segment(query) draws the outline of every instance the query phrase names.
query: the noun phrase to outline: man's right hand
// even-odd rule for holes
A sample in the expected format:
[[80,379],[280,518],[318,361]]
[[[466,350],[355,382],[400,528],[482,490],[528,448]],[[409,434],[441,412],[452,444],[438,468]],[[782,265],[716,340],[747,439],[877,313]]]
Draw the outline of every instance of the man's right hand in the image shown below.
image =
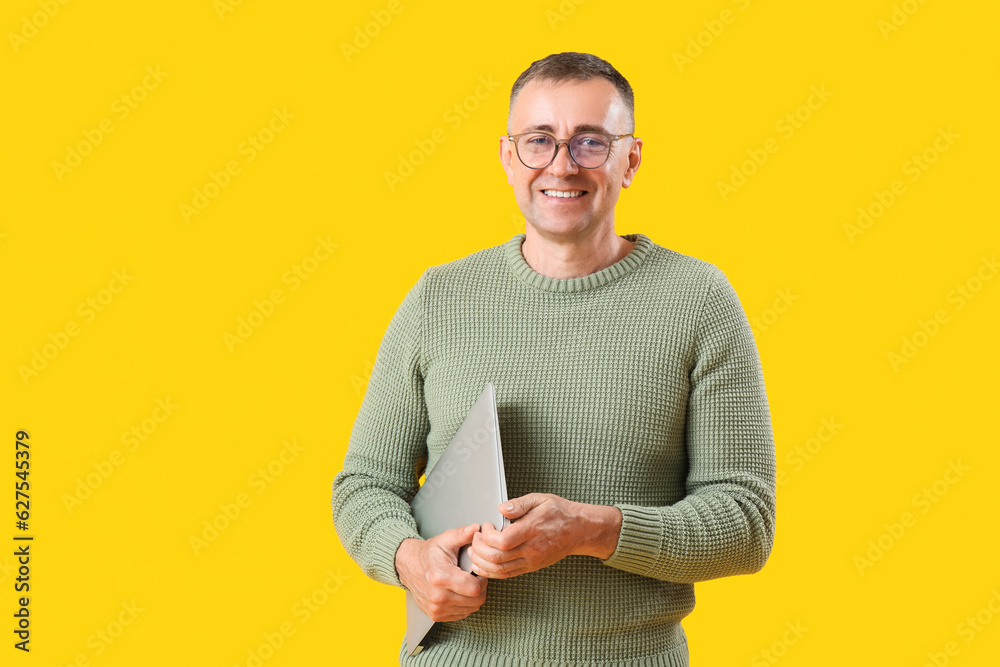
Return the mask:
[[479,529],[478,523],[460,528],[451,529],[427,540],[408,538],[403,540],[395,554],[395,566],[401,582],[409,589],[418,605],[434,622],[463,619],[476,611],[485,603],[487,579],[466,572],[458,567],[458,552],[461,547],[471,543],[474,535]]

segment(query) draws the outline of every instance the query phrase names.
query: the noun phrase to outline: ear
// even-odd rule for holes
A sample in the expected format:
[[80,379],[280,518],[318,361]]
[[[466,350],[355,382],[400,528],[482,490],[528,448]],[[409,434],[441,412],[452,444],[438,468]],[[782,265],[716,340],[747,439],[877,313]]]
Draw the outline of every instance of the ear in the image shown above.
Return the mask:
[[627,167],[624,173],[622,181],[622,187],[627,188],[631,185],[633,178],[641,163],[641,154],[642,140],[639,138],[633,138],[631,147],[627,156]]
[[511,146],[506,134],[500,137],[499,153],[499,157],[503,168],[507,175],[508,185],[514,186],[513,173],[513,166],[512,162],[513,154]]

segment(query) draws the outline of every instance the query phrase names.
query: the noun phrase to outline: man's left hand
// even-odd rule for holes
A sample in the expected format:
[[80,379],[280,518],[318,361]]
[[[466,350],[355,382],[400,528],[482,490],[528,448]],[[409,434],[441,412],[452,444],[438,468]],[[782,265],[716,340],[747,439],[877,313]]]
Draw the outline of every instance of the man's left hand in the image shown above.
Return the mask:
[[587,555],[605,559],[611,556],[617,546],[622,516],[618,508],[573,502],[553,494],[532,493],[511,500],[499,506],[501,514],[514,522],[500,532],[491,523],[485,523],[481,532],[474,534],[470,552],[474,573],[489,578],[507,578],[535,571],[551,565],[570,555]]

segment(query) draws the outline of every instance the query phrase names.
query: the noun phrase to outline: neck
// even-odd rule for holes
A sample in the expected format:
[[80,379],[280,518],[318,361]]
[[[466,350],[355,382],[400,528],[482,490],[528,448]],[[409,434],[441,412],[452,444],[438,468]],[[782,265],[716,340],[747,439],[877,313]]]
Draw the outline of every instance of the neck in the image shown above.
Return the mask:
[[537,273],[553,278],[560,279],[581,277],[597,272],[619,261],[630,253],[635,244],[615,234],[612,224],[605,226],[588,235],[578,236],[558,236],[539,232],[529,223],[526,228],[526,238],[521,247],[521,252],[527,264]]

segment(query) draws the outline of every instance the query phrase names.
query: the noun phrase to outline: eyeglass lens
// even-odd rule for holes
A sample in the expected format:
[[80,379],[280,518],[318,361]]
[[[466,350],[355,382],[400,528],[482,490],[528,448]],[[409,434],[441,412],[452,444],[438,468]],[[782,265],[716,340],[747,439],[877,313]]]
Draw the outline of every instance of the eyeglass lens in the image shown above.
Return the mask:
[[[600,134],[586,133],[580,133],[571,138],[568,145],[572,158],[581,166],[587,168],[595,168],[601,166],[608,158],[611,144],[606,137]],[[519,157],[528,168],[540,168],[546,166],[554,159],[558,145],[556,139],[550,135],[542,133],[535,133],[525,135],[519,138],[516,146]]]

